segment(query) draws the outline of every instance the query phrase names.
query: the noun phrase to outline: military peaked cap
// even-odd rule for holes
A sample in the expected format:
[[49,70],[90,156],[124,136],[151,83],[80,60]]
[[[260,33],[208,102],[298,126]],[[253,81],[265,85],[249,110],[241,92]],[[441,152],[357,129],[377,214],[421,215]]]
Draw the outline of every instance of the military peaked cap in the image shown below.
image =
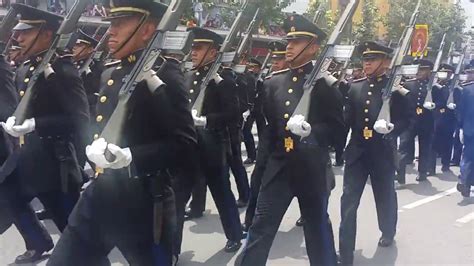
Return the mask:
[[289,40],[293,39],[302,38],[316,38],[320,42],[324,40],[327,36],[327,34],[313,23],[304,17],[297,14],[293,14],[285,19],[283,27],[287,34],[285,39]]
[[109,16],[102,20],[112,20],[118,18],[136,15],[143,15],[152,17],[157,18],[161,18],[166,11],[168,6],[157,1],[151,0],[106,0],[104,5],[110,8]]
[[188,28],[187,30],[192,32],[194,35],[194,43],[204,42],[205,43],[212,43],[216,46],[220,46],[223,42],[224,40],[225,39],[218,34],[214,32],[213,31],[198,27],[194,27],[192,28]]
[[278,58],[285,57],[286,53],[287,40],[278,40],[276,41],[272,41],[268,43],[268,47],[271,51],[271,57],[274,58]]
[[363,59],[371,59],[382,56],[391,56],[393,49],[374,41],[365,41],[367,42],[363,42],[357,46],[357,50],[360,55],[361,55]]
[[39,27],[55,31],[60,27],[63,17],[59,15],[49,12],[42,10],[23,4],[14,3],[10,6],[16,11],[20,18],[18,24],[12,29],[16,31],[26,30]]

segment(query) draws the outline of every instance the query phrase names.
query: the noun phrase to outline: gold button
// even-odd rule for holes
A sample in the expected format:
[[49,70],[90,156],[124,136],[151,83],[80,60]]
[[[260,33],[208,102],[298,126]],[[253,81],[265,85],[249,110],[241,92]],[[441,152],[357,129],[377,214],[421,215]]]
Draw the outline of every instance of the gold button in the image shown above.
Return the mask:
[[289,131],[289,127],[287,125],[285,128],[286,131]]
[[286,101],[285,104],[287,106],[291,105],[290,104],[290,101]]
[[370,111],[367,109],[365,109],[364,112],[367,113]]
[[293,93],[293,89],[290,88],[288,91],[288,93],[291,93],[289,94]]
[[292,78],[293,82],[297,82],[298,78],[295,76],[294,78],[293,76],[293,80]]
[[284,114],[284,118],[287,119],[289,118],[289,114]]
[[34,71],[35,67],[33,66],[32,65],[29,69],[30,71]]
[[26,83],[27,83],[31,80],[29,78],[25,78],[24,81]]
[[374,84],[371,84],[368,86],[373,87],[374,87]]
[[373,94],[372,93],[370,90],[368,93],[369,96]]
[[286,152],[288,153],[292,150],[290,148],[286,148]]
[[120,65],[115,68],[118,70],[122,69],[122,65]]
[[114,80],[110,79],[109,79],[107,83],[109,85],[107,86],[112,86],[114,84]]
[[367,100],[366,103],[368,106],[370,104],[370,100]]
[[193,84],[196,85],[198,84],[198,81],[194,81]]
[[106,96],[102,96],[100,99],[101,104],[102,103],[105,103],[107,99],[107,97]]
[[93,137],[95,141],[96,140],[99,138],[99,134],[95,134]]
[[191,103],[193,101],[190,99],[188,99],[189,103]]
[[365,122],[369,122],[369,118],[365,118]]
[[96,121],[99,122],[101,122],[103,120],[103,116],[99,115],[96,117]]
[[194,75],[199,76],[200,74],[200,72],[196,72],[196,74]]
[[22,90],[22,91],[19,92],[19,94],[22,98],[23,97],[25,93],[26,92]]
[[194,90],[192,89],[189,91],[192,95],[194,92]]
[[364,130],[368,130],[368,129],[367,125],[364,129]]

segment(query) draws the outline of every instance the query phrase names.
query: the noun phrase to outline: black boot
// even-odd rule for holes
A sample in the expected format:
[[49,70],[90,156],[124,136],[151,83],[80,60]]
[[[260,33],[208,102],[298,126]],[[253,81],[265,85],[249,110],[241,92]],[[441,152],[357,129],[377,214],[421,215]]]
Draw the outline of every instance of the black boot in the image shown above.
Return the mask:
[[416,177],[416,181],[420,182],[428,180],[427,179],[427,174],[425,173],[418,173],[420,174]]

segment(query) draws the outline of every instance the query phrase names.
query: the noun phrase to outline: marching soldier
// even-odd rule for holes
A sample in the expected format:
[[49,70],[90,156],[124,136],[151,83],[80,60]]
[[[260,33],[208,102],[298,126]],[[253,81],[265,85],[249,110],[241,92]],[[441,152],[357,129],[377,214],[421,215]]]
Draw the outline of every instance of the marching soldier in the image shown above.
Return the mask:
[[[434,136],[432,144],[432,151],[430,160],[430,172],[435,173],[437,155],[440,155],[442,165],[441,172],[446,172],[450,171],[450,166],[454,140],[453,135],[455,131],[457,122],[456,111],[456,103],[459,99],[460,90],[457,88],[451,88],[452,85],[451,78],[455,69],[453,66],[446,64],[441,64],[438,73],[444,73],[446,77],[439,78],[440,83],[439,86],[433,89],[433,97],[435,101],[436,108],[434,110]],[[453,89],[453,103],[448,103],[449,94],[452,89]]]
[[[43,253],[53,249],[53,242],[46,229],[38,220],[29,203],[35,196],[42,202],[45,208],[52,216],[54,222],[61,232],[66,227],[68,217],[78,199],[82,178],[77,153],[80,148],[75,145],[77,138],[83,139],[86,129],[89,116],[86,98],[82,82],[73,65],[70,55],[63,55],[57,54],[55,59],[39,77],[34,86],[35,94],[30,103],[31,111],[26,114],[27,118],[22,125],[15,125],[15,117],[11,116],[2,125],[5,131],[12,136],[19,138],[21,146],[17,167],[17,178],[13,181],[16,189],[14,204],[15,225],[25,241],[27,250],[24,254],[17,257],[15,263],[31,263],[40,259]],[[13,30],[22,52],[22,56],[29,59],[16,71],[16,85],[19,98],[23,97],[33,73],[52,44],[54,34],[63,19],[61,16],[20,4],[11,5],[22,17]]]
[[[265,83],[269,81],[274,75],[278,75],[280,73],[284,73],[284,70],[288,68],[288,64],[286,61],[286,52],[287,40],[279,40],[268,43],[268,47],[271,52],[271,62],[272,62],[270,74],[266,77],[262,84],[257,87],[258,91],[255,101],[254,112],[256,117],[261,116],[266,124],[263,114],[263,107]],[[250,190],[250,197],[244,221],[242,225],[243,231],[247,232],[251,225],[255,214],[255,210],[263,173],[264,171],[267,159],[267,155],[262,148],[257,154],[256,164],[251,176]],[[259,145],[262,147],[266,146],[261,143],[267,140],[264,136],[264,132],[266,125],[265,125],[259,129]]]
[[15,69],[19,67],[23,61],[21,54],[21,48],[16,40],[11,40],[12,44],[8,51],[9,51],[8,54],[7,60],[10,64],[10,65],[14,67]]
[[98,43],[98,41],[91,36],[88,35],[79,29],[76,34],[77,34],[77,38],[76,43],[73,48],[73,58],[76,66],[79,71],[85,68],[83,72],[79,73],[83,80],[84,86],[88,100],[90,109],[90,114],[92,119],[96,117],[95,109],[98,99],[97,95],[98,95],[100,83],[100,79],[103,69],[103,63],[93,60],[89,66],[85,67],[84,65],[87,61],[93,54],[94,50]]
[[460,103],[459,110],[460,140],[464,145],[463,155],[461,161],[461,173],[458,180],[457,189],[462,195],[464,197],[470,197],[471,186],[474,186],[474,112],[474,60],[471,60],[470,64],[466,68],[464,72],[468,79],[462,84],[463,89]]
[[344,174],[343,193],[341,200],[341,220],[339,238],[340,258],[342,265],[352,265],[353,262],[356,236],[357,211],[362,194],[369,175],[374,194],[380,230],[382,234],[377,245],[384,247],[392,245],[396,231],[397,217],[397,199],[394,184],[396,165],[395,161],[396,147],[396,140],[399,134],[408,126],[410,113],[409,104],[400,93],[394,92],[391,98],[391,120],[393,124],[388,123],[384,120],[376,121],[382,105],[382,91],[385,87],[389,79],[386,74],[393,49],[374,42],[364,42],[358,46],[358,51],[362,56],[364,73],[368,76],[358,80],[354,80],[349,91],[345,112],[345,121],[352,131],[350,140],[345,152],[346,165]]
[[293,14],[285,22],[288,43],[286,58],[291,68],[273,77],[264,83],[265,87],[264,112],[268,122],[268,136],[259,152],[269,153],[263,175],[254,219],[247,236],[247,244],[237,260],[236,265],[265,265],[274,238],[278,230],[281,220],[293,198],[298,197],[302,214],[306,220],[304,227],[307,251],[311,265],[337,265],[331,225],[327,211],[327,203],[329,195],[326,173],[329,158],[328,147],[330,134],[343,125],[342,110],[342,100],[338,91],[328,85],[325,79],[318,80],[312,95],[311,108],[308,118],[291,117],[303,94],[303,84],[313,68],[312,61],[326,35],[322,30],[302,16]]
[[[228,240],[224,250],[228,252],[235,252],[240,248],[242,235],[239,215],[235,199],[231,189],[229,175],[225,172],[228,171],[226,151],[229,144],[229,127],[236,124],[241,117],[235,80],[227,74],[222,74],[222,77],[213,77],[205,92],[203,107],[201,116],[197,116],[196,111],[192,109],[194,121],[198,135],[198,153],[196,157],[199,161],[200,173],[205,179],[218,210],[225,234]],[[190,98],[189,103],[192,107],[200,92],[200,86],[216,58],[219,47],[223,43],[223,38],[214,32],[201,28],[195,27],[190,29],[194,34],[194,41],[191,56],[194,69],[186,74],[186,83]],[[199,193],[204,197],[205,189]]]
[[[262,63],[258,60],[252,57],[247,64],[247,71],[245,75],[247,80],[247,84],[246,88],[248,103],[246,112],[243,114],[244,118],[244,125],[242,130],[244,142],[246,148],[247,154],[247,158],[244,162],[244,164],[251,164],[255,163],[256,157],[256,149],[255,142],[253,137],[252,130],[253,125],[257,118],[254,112],[255,102],[257,95],[257,76],[261,69]],[[257,130],[260,125],[262,123],[257,123]]]
[[[112,249],[117,247],[130,265],[171,265],[174,259],[172,253],[176,221],[173,191],[170,187],[170,173],[182,166],[183,159],[196,140],[182,75],[179,62],[171,58],[158,58],[154,70],[167,61],[158,78],[155,71],[148,70],[133,92],[134,106],[128,110],[121,143],[107,143],[105,139],[99,137],[117,106],[119,99],[119,94],[124,82],[124,77],[132,71],[148,43],[156,35],[156,28],[167,8],[164,4],[152,1],[123,0],[125,1],[110,1],[110,16],[104,19],[110,21],[108,47],[113,58],[119,60],[102,73],[97,108],[95,140],[86,150],[87,157],[96,167],[96,178],[84,191],[70,218],[70,223],[62,235],[47,265],[110,265],[107,256]],[[104,155],[107,150],[114,156],[114,160],[108,161]]]
[[425,59],[415,60],[414,64],[419,64],[419,68],[416,79],[406,80],[403,86],[411,92],[408,96],[412,106],[411,110],[414,114],[415,118],[407,129],[400,135],[400,145],[399,149],[400,155],[400,159],[397,180],[400,185],[405,185],[406,165],[410,163],[411,152],[415,137],[418,136],[419,152],[419,160],[417,181],[426,181],[430,167],[431,147],[433,138],[434,126],[434,117],[433,110],[437,101],[433,94],[434,102],[425,102],[426,95],[431,88],[427,88],[433,65],[431,61]]

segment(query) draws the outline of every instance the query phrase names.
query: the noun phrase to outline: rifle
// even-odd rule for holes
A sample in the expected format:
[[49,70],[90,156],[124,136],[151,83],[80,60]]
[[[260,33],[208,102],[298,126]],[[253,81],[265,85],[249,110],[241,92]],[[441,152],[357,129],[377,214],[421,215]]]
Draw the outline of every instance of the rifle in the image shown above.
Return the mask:
[[454,49],[455,44],[456,43],[452,42],[451,41],[450,46],[447,56],[447,64],[451,64],[452,62],[452,56]]
[[96,55],[98,55],[98,60],[101,61],[108,54],[104,52],[104,51],[106,47],[108,38],[109,36],[107,32],[102,36],[102,37],[98,44],[97,45],[94,49],[92,53],[87,59],[83,65],[79,70],[79,74],[81,75],[87,72],[90,68],[90,66],[94,59],[96,59]]
[[33,72],[29,82],[25,93],[15,111],[13,115],[16,119],[14,124],[21,125],[30,113],[31,104],[33,97],[36,83],[50,63],[55,55],[57,50],[66,48],[72,34],[75,30],[79,19],[89,1],[87,0],[76,0],[73,6],[61,24],[53,39],[51,46],[36,69]]
[[17,18],[17,13],[15,9],[11,8],[10,8],[7,13],[4,17],[0,25],[0,41],[1,45],[5,45],[4,47],[0,47],[0,50],[3,51],[3,54],[6,54],[8,48],[9,48],[11,41],[10,37],[11,33],[11,31],[15,25]]
[[383,101],[381,109],[377,119],[378,120],[384,119],[389,124],[391,120],[390,107],[390,101],[393,90],[398,90],[403,77],[402,68],[403,60],[405,56],[409,52],[410,45],[416,22],[419,14],[419,10],[421,5],[421,0],[418,0],[417,4],[408,24],[405,29],[399,41],[397,51],[391,63],[390,71],[389,80],[387,86],[383,89],[382,96]]
[[449,94],[446,107],[447,106],[452,106],[453,103],[454,105],[454,91],[459,85],[459,83],[460,79],[459,79],[461,71],[465,57],[471,38],[470,36],[469,36],[466,41],[463,48],[462,53],[461,53],[459,62],[456,67],[454,75],[452,80],[452,84],[449,88]]
[[257,80],[257,82],[262,80],[263,79],[265,74],[264,71],[265,70],[269,60],[270,60],[272,54],[270,50],[269,51],[266,56],[262,64],[262,68],[256,80]]
[[330,36],[318,60],[305,83],[304,82],[303,88],[304,92],[292,116],[299,115],[303,115],[307,120],[311,103],[311,94],[318,80],[327,76],[328,69],[334,59],[336,50],[336,42],[338,42],[342,36],[342,33],[345,27],[351,19],[355,12],[360,1],[361,0],[351,0],[346,7],[337,24],[334,30]]
[[[200,91],[191,109],[197,111],[197,116],[201,116],[205,93],[210,81],[216,76],[220,68],[222,63],[228,60],[233,61],[237,54],[232,52],[230,56],[227,52],[231,50],[233,42],[237,36],[238,31],[240,27],[243,22],[244,15],[249,11],[248,4],[249,0],[245,0],[243,4],[239,13],[234,21],[232,26],[221,47],[219,51],[216,59],[211,66],[206,76],[202,82],[200,86]],[[231,60],[228,59],[231,58]]]
[[256,27],[260,21],[259,14],[260,16],[260,9],[258,6],[253,17],[241,39],[237,49],[236,52],[233,62],[236,64],[238,64],[237,60],[239,59],[240,55],[242,55],[247,49],[250,43],[252,36],[253,32],[255,31]]
[[425,98],[424,103],[428,102],[433,103],[432,93],[433,87],[433,85],[437,84],[438,78],[437,74],[438,72],[441,61],[442,55],[443,55],[443,51],[445,44],[446,33],[444,33],[440,44],[435,62],[431,73],[429,81],[427,85],[427,94]]
[[[190,0],[172,0],[166,12],[163,16],[158,26],[154,35],[148,44],[145,50],[137,61],[129,75],[125,76],[123,84],[119,92],[118,102],[110,118],[101,133],[100,138],[104,138],[107,143],[112,143],[118,145],[122,139],[126,121],[129,111],[133,104],[133,93],[137,86],[144,78],[148,74],[147,72],[152,70],[157,59],[168,49],[173,50],[177,47],[184,49],[189,49],[191,44],[189,42],[189,32],[166,32],[174,29],[178,26],[179,20]],[[116,157],[107,149],[105,152],[106,159],[110,162],[115,161]],[[163,69],[163,64],[160,69]]]
[[313,23],[317,25],[320,21],[324,14],[324,10],[323,3],[320,3],[317,10],[316,11],[314,16],[312,20]]

